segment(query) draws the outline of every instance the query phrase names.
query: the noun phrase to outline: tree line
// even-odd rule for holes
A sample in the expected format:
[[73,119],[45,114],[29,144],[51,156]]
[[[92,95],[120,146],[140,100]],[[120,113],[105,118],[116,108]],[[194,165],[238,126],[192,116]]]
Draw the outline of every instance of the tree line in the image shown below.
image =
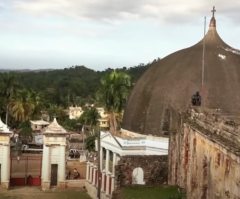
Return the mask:
[[[49,103],[58,105],[65,107],[65,108],[73,104],[77,105],[82,106],[86,103],[93,103],[95,100],[95,95],[99,87],[100,80],[104,75],[109,74],[114,70],[109,68],[103,71],[95,71],[84,66],[74,66],[60,70],[47,71],[35,72],[13,72],[9,73],[16,76],[19,82],[22,86],[28,90],[32,90],[43,95],[45,100]],[[128,68],[125,67],[117,69],[115,71],[127,73],[130,76],[133,83],[137,81],[146,70],[150,64],[144,65],[145,64],[140,64],[134,67]]]
[[[25,122],[30,120],[41,119],[44,111],[49,116],[51,121],[55,115],[61,122],[66,120],[66,109],[71,105],[75,105],[82,106],[87,103],[94,103],[98,106],[104,106],[109,113],[109,120],[113,129],[116,129],[116,124],[119,112],[119,110],[123,108],[127,99],[127,95],[134,85],[134,84],[141,76],[156,60],[147,64],[139,64],[138,66],[127,68],[111,69],[109,68],[104,71],[95,71],[84,66],[75,66],[59,70],[33,72],[35,71],[19,72],[17,71],[0,74],[0,103],[1,109],[0,111],[1,119],[11,127],[14,128],[20,128]],[[88,123],[90,116],[95,114],[94,111],[87,113],[91,110],[87,110],[80,122],[83,123]],[[115,85],[115,90],[111,90],[112,94],[108,94],[111,84]],[[108,98],[106,102],[106,96],[110,97]],[[66,126],[70,124],[70,120]]]

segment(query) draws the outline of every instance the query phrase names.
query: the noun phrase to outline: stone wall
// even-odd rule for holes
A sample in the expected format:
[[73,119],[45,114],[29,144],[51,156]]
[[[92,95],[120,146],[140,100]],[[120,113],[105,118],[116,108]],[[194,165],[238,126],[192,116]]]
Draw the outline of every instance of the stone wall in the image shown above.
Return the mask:
[[218,199],[223,198],[236,199],[240,198],[240,144],[238,138],[238,129],[239,125],[238,118],[227,116],[215,110],[213,111],[198,109],[196,110],[192,109],[186,113],[174,113],[172,116],[172,121],[169,146],[169,174],[168,183],[171,185],[178,185],[183,188],[185,188],[189,199]]
[[150,156],[124,156],[118,161],[118,165],[116,165],[115,170],[115,174],[116,178],[115,183],[115,188],[119,188],[129,186],[133,185],[132,184],[133,177],[132,174],[134,169],[139,167],[143,169],[145,185],[151,185],[149,186],[166,184],[167,183],[168,171],[167,173],[168,167],[168,156],[165,155],[161,156],[152,155]]
[[84,179],[80,179],[82,180],[66,180],[66,188],[83,188],[85,185],[85,181],[87,180]]

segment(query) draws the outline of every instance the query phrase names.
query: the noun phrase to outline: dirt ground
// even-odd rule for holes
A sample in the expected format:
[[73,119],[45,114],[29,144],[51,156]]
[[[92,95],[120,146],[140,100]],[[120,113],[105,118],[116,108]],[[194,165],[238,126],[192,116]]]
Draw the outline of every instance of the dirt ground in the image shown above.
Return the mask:
[[68,172],[70,170],[73,175],[73,171],[75,167],[76,168],[80,174],[80,178],[85,179],[86,177],[86,163],[81,163],[78,161],[68,161],[66,167],[66,172]]
[[5,191],[7,190],[0,190],[0,198],[3,199],[49,199],[91,199],[89,195],[85,192],[87,191],[83,189],[73,190],[59,190],[43,191],[39,188],[33,187],[23,187],[19,188],[15,188]]

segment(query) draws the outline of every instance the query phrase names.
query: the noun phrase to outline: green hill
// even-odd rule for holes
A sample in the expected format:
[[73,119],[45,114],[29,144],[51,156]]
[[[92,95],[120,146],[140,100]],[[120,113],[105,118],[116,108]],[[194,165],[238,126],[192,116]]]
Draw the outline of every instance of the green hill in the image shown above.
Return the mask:
[[[4,72],[8,72],[17,76],[19,81],[20,85],[28,89],[43,93],[47,101],[56,104],[60,104],[66,106],[70,104],[79,104],[94,101],[95,93],[98,88],[99,84],[100,78],[106,74],[111,72],[113,69],[109,68],[103,71],[96,71],[88,68],[84,66],[73,66],[69,68],[60,69],[56,70],[30,70],[8,71],[1,71]],[[118,71],[123,71],[128,73],[131,77],[134,84],[141,76],[156,60],[152,62],[147,64],[140,64],[136,66],[128,68],[126,67],[114,69]]]

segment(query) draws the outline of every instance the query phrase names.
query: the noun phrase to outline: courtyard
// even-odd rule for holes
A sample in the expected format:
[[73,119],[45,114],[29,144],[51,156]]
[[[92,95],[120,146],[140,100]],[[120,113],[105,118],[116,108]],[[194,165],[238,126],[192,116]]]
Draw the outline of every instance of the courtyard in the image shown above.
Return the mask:
[[49,199],[92,199],[88,195],[85,189],[74,189],[60,190],[56,190],[52,189],[51,191],[42,191],[40,187],[16,187],[9,190],[1,190],[0,193],[0,198],[3,199]]

